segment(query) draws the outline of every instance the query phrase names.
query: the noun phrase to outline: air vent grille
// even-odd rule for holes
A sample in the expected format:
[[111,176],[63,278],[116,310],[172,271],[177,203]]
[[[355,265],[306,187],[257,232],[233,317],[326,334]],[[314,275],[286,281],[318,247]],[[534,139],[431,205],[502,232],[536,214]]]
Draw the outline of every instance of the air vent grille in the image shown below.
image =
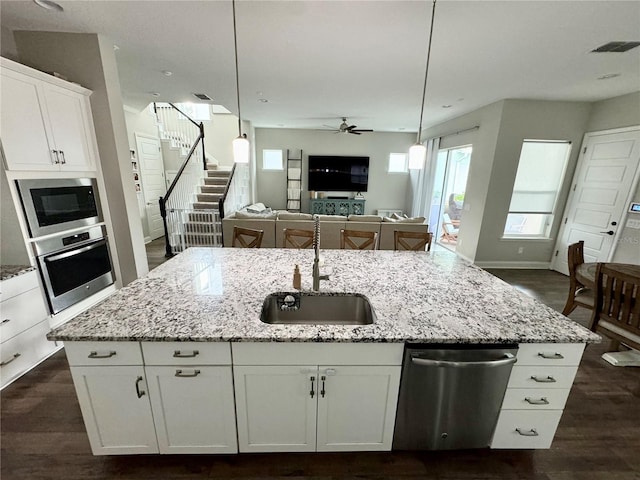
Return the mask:
[[212,101],[213,99],[207,95],[203,93],[193,93],[193,96],[201,100],[208,101]]
[[640,46],[640,42],[636,41],[613,41],[605,44],[591,51],[595,53],[611,53],[609,52],[619,53],[628,51],[636,47]]

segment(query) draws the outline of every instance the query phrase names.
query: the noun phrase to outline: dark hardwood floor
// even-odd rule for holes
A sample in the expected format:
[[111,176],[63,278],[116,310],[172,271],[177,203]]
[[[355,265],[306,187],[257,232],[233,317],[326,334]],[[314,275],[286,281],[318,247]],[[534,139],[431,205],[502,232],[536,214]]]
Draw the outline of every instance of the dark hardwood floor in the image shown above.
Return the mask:
[[[607,349],[607,342],[587,347],[553,444],[550,450],[526,451],[468,450],[464,451],[306,454],[247,454],[218,456],[160,455],[93,457],[91,453],[64,352],[59,352],[1,392],[1,480],[82,480],[115,479],[143,480],[160,479],[292,479],[337,480],[356,479],[521,480],[640,480],[640,368],[613,367],[599,358]],[[492,270],[493,274],[541,299],[554,308],[562,309],[568,284],[566,277],[552,271]],[[586,325],[588,314],[576,311],[571,317]]]

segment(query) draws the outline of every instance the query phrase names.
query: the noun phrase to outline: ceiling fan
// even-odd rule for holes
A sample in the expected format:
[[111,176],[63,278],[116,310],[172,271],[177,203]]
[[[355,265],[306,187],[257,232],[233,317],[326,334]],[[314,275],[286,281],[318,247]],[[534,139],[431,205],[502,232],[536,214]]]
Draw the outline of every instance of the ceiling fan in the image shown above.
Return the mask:
[[370,129],[357,129],[357,125],[348,125],[346,117],[342,117],[342,122],[337,130],[333,127],[327,125],[323,125],[330,128],[336,133],[352,134],[359,135],[363,132],[374,132]]

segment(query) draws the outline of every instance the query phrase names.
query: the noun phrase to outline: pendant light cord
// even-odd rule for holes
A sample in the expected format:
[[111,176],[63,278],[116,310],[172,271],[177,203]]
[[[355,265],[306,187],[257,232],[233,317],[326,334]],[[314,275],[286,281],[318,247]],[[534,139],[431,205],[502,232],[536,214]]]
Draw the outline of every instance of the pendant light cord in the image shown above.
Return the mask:
[[420,116],[420,120],[419,127],[417,135],[417,143],[421,145],[421,136],[423,116],[426,93],[427,80],[428,74],[430,57],[432,40],[434,24],[436,3],[437,0],[434,0],[433,3],[431,19],[429,38],[427,53],[425,73],[424,83],[423,88],[423,92]]
[[238,114],[238,126],[239,136],[242,137],[242,125],[240,105],[239,83],[238,50],[237,44],[236,21],[236,17],[235,0],[232,0],[233,22],[234,45],[235,61],[236,85],[237,100]]

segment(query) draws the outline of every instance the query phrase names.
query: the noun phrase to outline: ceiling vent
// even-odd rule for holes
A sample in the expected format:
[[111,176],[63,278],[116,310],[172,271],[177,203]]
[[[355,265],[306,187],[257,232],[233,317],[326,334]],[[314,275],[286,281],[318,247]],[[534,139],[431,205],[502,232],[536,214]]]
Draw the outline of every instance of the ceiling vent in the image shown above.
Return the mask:
[[213,99],[207,95],[203,93],[193,93],[192,95],[200,100],[207,101],[213,101]]
[[605,44],[591,51],[593,53],[608,53],[612,52],[616,53],[620,53],[628,51],[636,47],[640,46],[640,42],[634,41],[613,41]]

